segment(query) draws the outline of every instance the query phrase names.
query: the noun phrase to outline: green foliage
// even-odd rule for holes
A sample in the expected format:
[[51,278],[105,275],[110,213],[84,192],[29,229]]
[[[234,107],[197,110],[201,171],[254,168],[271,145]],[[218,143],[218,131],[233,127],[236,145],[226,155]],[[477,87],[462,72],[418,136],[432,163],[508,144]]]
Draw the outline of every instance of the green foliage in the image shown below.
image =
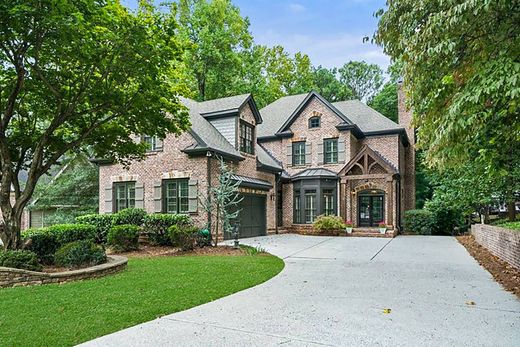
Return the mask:
[[33,252],[25,250],[7,250],[3,251],[0,251],[0,266],[13,268],[24,269],[34,271],[41,271],[42,267],[38,261],[38,256]]
[[197,241],[199,234],[199,229],[195,226],[185,226],[173,225],[168,229],[168,233],[172,244],[177,247],[184,251],[190,251],[194,249],[197,245]]
[[151,243],[155,245],[171,245],[171,241],[168,233],[168,229],[173,225],[185,226],[186,225],[192,225],[193,223],[190,216],[182,214],[150,214],[145,217],[144,221],[143,232],[148,236]]
[[351,89],[347,85],[340,82],[338,78],[338,71],[336,68],[330,69],[325,68],[321,66],[316,67],[318,68],[313,68],[314,86],[314,90],[317,92],[327,100],[331,102],[342,101],[352,99],[354,98],[354,94]]
[[104,249],[100,246],[89,240],[82,240],[64,244],[55,254],[55,264],[59,266],[71,268],[76,268],[92,266],[106,262],[106,255]]
[[128,208],[120,211],[113,216],[113,224],[118,225],[129,224],[137,226],[142,226],[147,215],[147,213],[144,209],[138,208]]
[[96,232],[95,239],[96,243],[102,244],[106,243],[107,234],[109,229],[113,226],[114,222],[114,214],[90,214],[76,217],[76,222],[80,224],[89,225],[94,227]]
[[316,218],[313,224],[313,228],[319,232],[332,231],[345,230],[346,226],[341,217],[332,215],[321,215]]
[[75,241],[82,240],[87,240],[94,241],[96,238],[96,230],[93,226],[89,225],[81,224],[60,224],[56,225],[50,226],[47,229],[49,233],[53,234],[58,244],[61,245]]
[[265,249],[259,246],[255,247],[244,245],[240,245],[240,249],[241,249],[251,256],[254,256],[267,253]]
[[422,235],[431,235],[434,227],[434,217],[432,212],[428,210],[424,209],[418,210],[411,210],[405,211],[404,216],[404,231],[408,233],[414,233]]
[[[520,93],[520,62],[517,57],[520,47],[520,15],[516,1],[482,1],[398,0],[390,2],[388,8],[377,13],[381,16],[375,39],[393,59],[402,62],[405,89],[414,113],[414,123],[417,128],[418,147],[425,151],[428,166],[437,169],[442,176],[448,170],[448,175],[467,182],[475,181],[476,177],[484,183],[474,185],[479,195],[483,192],[481,188],[490,189],[488,182],[493,182],[492,189],[485,197],[499,196],[511,204],[514,200],[514,192],[520,191],[520,121],[519,117]],[[464,190],[455,188],[456,194],[470,193],[473,206],[480,203],[483,198]],[[514,210],[510,209],[510,218],[514,219]],[[465,172],[459,171],[464,166]]]
[[[189,117],[177,98],[185,89],[178,79],[177,68],[181,63],[182,47],[177,34],[177,24],[173,15],[167,11],[159,11],[147,2],[140,2],[140,10],[131,12],[118,1],[72,0],[54,1],[14,0],[1,3],[0,38],[3,48],[0,53],[0,96],[2,133],[5,140],[0,142],[0,152],[9,154],[0,156],[0,165],[3,171],[2,177],[1,196],[9,196],[9,190],[15,189],[14,213],[6,212],[8,201],[3,200],[1,206],[5,215],[13,215],[5,222],[8,226],[6,235],[2,235],[6,247],[15,248],[19,245],[19,213],[29,202],[39,178],[68,153],[86,151],[93,157],[113,159],[124,164],[132,160],[145,158],[146,144],[134,142],[133,134],[144,134],[164,138],[167,133],[179,134],[189,128]],[[23,169],[27,170],[26,185],[22,187],[18,173]]]
[[450,204],[446,201],[439,199],[434,199],[429,201],[425,205],[426,209],[432,212],[433,218],[433,233],[440,235],[451,235],[465,231],[467,227],[464,214],[462,210]]
[[388,118],[393,121],[397,123],[398,121],[398,96],[397,89],[398,87],[396,83],[389,82],[385,84],[381,90],[372,98],[368,105]]
[[130,251],[138,249],[139,244],[138,244],[141,228],[135,225],[127,224],[120,225],[116,225],[110,228],[108,234],[107,239],[107,243],[113,250],[117,252],[121,252]]
[[198,100],[208,100],[234,94],[233,87],[241,74],[242,64],[240,51],[247,48],[251,45],[252,37],[248,30],[249,22],[247,18],[241,17],[239,9],[228,0],[180,0],[178,6],[179,33],[181,38],[188,43],[184,56],[184,62],[194,83],[193,89],[198,91]]
[[497,223],[492,223],[494,224],[501,227],[520,231],[520,221],[517,221],[513,222],[501,220],[501,221]]
[[22,237],[25,245],[25,249],[33,252],[37,255],[40,262],[44,264],[52,264],[54,260],[54,254],[60,246],[56,238],[56,235],[52,233],[46,228],[33,228],[25,230],[22,234]]
[[383,83],[383,72],[379,66],[375,64],[369,64],[364,61],[350,61],[343,65],[339,70],[340,78],[340,82],[348,87],[352,91],[355,98],[365,101],[369,103],[374,96],[379,90]]

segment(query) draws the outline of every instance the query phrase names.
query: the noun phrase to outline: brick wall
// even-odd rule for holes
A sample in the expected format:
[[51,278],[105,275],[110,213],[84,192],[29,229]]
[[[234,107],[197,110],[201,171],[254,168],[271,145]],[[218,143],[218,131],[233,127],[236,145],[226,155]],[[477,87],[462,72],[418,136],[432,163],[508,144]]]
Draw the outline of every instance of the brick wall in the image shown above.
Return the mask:
[[403,205],[402,207],[403,211],[409,210],[415,208],[415,193],[416,189],[415,182],[415,131],[412,122],[413,115],[412,110],[409,109],[406,104],[406,95],[404,90],[402,84],[399,84],[398,89],[398,110],[399,124],[405,128],[410,144],[408,147],[403,148],[404,154],[404,171],[402,175],[403,199]]
[[509,229],[483,224],[474,224],[471,228],[471,232],[477,242],[488,250],[494,255],[509,263],[520,270],[520,232]]

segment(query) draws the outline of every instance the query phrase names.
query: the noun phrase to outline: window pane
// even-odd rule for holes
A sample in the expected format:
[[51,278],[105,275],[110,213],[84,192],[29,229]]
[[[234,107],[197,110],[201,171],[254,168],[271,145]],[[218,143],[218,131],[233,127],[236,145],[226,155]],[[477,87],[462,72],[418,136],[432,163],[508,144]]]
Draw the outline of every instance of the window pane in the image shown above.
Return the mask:
[[299,192],[295,192],[294,201],[294,210],[293,214],[294,214],[293,218],[295,223],[301,223],[301,201],[300,197]]
[[294,142],[292,146],[293,150],[293,165],[304,165],[305,163],[305,142]]
[[337,163],[338,161],[338,146],[337,139],[326,139],[328,140],[324,140],[324,162],[327,163]]
[[323,189],[323,213],[326,215],[331,215],[335,214],[334,207],[334,193],[333,189]]
[[316,191],[314,190],[310,190],[305,192],[305,222],[308,223],[312,223],[314,220],[316,216]]

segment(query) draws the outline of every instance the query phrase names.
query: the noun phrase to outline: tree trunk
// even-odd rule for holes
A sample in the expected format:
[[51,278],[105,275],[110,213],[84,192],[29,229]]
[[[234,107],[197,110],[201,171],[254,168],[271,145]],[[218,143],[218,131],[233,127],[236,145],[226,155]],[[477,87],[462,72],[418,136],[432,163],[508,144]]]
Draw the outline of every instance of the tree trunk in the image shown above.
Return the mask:
[[513,222],[516,220],[515,201],[514,199],[507,201],[508,217],[509,221]]
[[4,221],[0,226],[0,237],[3,243],[4,250],[10,249],[13,250],[21,248],[21,214],[13,213],[10,218]]

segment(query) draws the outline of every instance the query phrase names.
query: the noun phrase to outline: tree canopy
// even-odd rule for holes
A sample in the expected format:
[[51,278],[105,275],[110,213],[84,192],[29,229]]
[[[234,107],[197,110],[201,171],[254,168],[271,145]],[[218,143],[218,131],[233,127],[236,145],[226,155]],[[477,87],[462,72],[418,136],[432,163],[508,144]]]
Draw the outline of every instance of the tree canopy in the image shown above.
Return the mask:
[[383,71],[377,64],[369,64],[363,61],[350,61],[345,64],[339,69],[340,81],[342,83],[352,90],[354,97],[365,102],[369,102],[379,90],[383,83]]
[[418,130],[418,146],[425,151],[427,165],[438,170],[454,170],[464,177],[458,168],[465,167],[470,173],[478,173],[482,182],[490,180],[494,183],[495,194],[502,194],[509,203],[509,210],[514,219],[514,191],[519,191],[520,141],[520,115],[519,111],[520,93],[520,14],[517,1],[507,0],[478,0],[456,1],[426,0],[394,0],[388,2],[388,9],[379,11],[380,20],[375,39],[392,58],[402,62],[404,82],[410,105],[414,111],[414,123]]
[[[0,232],[5,248],[18,247],[21,213],[33,194],[37,182],[66,152],[88,149],[95,155],[123,162],[143,158],[146,145],[133,142],[132,133],[163,137],[168,133],[180,133],[188,128],[189,122],[176,97],[183,89],[176,77],[176,67],[180,62],[182,47],[175,35],[177,29],[175,18],[168,12],[160,12],[143,1],[138,12],[130,12],[117,1],[69,0],[38,1],[34,0],[13,0],[0,4],[0,190],[0,205],[4,222]],[[27,170],[27,181],[23,190],[18,177],[21,170]]]

